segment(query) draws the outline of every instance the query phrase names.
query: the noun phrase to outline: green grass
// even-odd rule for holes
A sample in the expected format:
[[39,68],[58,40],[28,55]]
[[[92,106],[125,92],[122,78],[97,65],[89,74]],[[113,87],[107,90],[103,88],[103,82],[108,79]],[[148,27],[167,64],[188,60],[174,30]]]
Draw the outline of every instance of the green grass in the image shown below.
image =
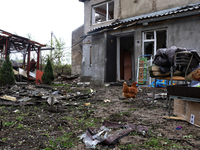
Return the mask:
[[49,137],[50,137],[48,134],[44,133],[40,135],[46,136]]
[[4,142],[8,140],[10,138],[2,138],[1,141],[5,141]]
[[123,112],[119,113],[119,116],[130,116],[131,115],[130,112]]
[[20,129],[24,129],[26,127],[22,124],[17,124],[19,125],[15,128]]
[[24,118],[20,116],[19,116],[15,118],[16,120],[21,122]]
[[74,120],[74,118],[65,116],[66,117],[62,117],[61,119],[70,121]]
[[11,126],[15,124],[15,122],[3,122],[3,126]]
[[56,83],[52,84],[54,86],[63,86],[70,87],[72,85],[68,84]]
[[125,144],[127,145],[118,145],[119,148],[123,150],[132,150],[134,146],[135,145],[129,144]]
[[49,141],[50,145],[50,147],[46,148],[46,150],[49,149],[57,149],[58,147],[63,148],[71,148],[75,145],[78,138],[73,138],[73,134],[71,131],[70,133],[66,133],[62,136],[58,137],[55,139],[53,139]]

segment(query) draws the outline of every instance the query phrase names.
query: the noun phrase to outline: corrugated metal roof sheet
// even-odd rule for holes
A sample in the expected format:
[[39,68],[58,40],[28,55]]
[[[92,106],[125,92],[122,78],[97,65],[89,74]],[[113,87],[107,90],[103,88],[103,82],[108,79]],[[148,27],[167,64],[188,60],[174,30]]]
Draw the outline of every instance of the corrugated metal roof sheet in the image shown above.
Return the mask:
[[129,18],[120,20],[116,20],[116,21],[108,25],[100,26],[95,28],[90,31],[91,32],[104,28],[116,26],[122,24],[133,22],[146,19],[162,17],[170,15],[173,15],[179,13],[183,13],[191,11],[198,10],[200,9],[200,1],[199,3],[191,4],[181,7],[178,7],[170,9],[160,11],[146,14],[142,15]]

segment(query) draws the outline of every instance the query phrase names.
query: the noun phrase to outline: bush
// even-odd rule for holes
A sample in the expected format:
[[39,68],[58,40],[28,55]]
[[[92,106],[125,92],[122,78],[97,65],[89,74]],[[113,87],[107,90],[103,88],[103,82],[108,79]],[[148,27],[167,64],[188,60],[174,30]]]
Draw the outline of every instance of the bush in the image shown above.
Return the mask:
[[54,72],[64,74],[71,75],[71,65],[70,64],[67,64],[63,65],[54,65],[53,68]]
[[53,70],[51,63],[48,57],[47,63],[44,69],[44,73],[42,77],[42,82],[46,84],[51,84],[54,79]]
[[13,70],[12,64],[9,58],[9,55],[7,55],[6,59],[3,63],[2,68],[0,70],[0,84],[1,86],[5,86],[6,84],[13,85],[15,82],[15,78]]

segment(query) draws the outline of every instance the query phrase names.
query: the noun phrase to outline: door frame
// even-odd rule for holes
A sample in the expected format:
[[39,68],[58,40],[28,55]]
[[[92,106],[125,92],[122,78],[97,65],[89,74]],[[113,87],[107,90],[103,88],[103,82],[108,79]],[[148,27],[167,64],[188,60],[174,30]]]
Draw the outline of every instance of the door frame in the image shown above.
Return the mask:
[[[133,36],[134,50],[135,52],[135,32],[131,32],[122,34],[116,36],[116,40],[117,46],[116,45],[117,51],[117,80],[120,80],[121,79],[120,72],[120,38],[122,37]],[[134,72],[135,68],[135,61],[134,57],[135,53],[134,51],[134,55],[131,56],[132,66],[132,77],[134,80],[135,76]]]
[[106,41],[105,48],[105,69],[104,78],[104,82],[116,82],[117,78],[117,72],[116,74],[117,69],[116,62],[117,56],[116,52],[117,54],[116,45],[116,36],[114,36],[109,33],[104,33],[105,43]]

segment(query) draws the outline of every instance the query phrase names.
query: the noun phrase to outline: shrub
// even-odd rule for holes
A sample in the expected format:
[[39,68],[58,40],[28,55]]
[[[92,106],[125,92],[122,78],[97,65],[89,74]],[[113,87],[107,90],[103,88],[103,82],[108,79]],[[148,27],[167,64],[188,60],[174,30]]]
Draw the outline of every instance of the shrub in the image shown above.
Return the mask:
[[1,86],[5,86],[6,84],[13,85],[15,82],[15,78],[13,70],[12,64],[9,58],[9,55],[7,55],[6,59],[3,63],[2,68],[0,70],[0,84]]
[[44,69],[44,73],[42,77],[42,82],[46,84],[51,84],[54,79],[53,70],[51,63],[48,57],[47,63]]

